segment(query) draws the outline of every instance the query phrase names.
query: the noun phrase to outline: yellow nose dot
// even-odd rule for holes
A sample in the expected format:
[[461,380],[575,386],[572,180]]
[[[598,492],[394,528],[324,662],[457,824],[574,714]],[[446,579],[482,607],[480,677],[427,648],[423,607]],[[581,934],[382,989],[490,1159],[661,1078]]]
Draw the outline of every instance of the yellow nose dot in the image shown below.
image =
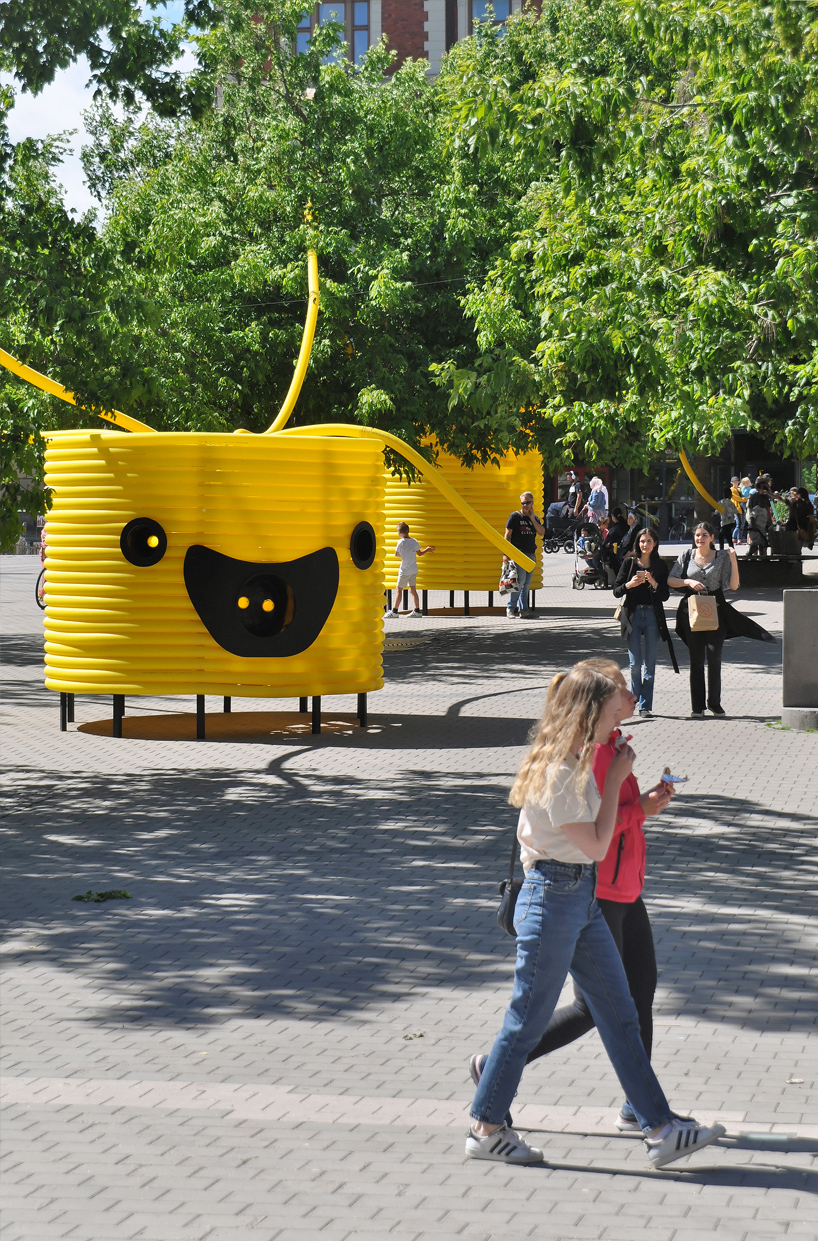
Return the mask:
[[245,596],[241,596],[238,600],[238,607],[241,609],[245,609],[249,607],[249,598]]
[[156,548],[159,543],[158,537],[154,535],[150,535],[147,540],[147,543],[150,548]]
[[271,612],[274,608],[274,602],[269,599],[265,599],[262,604],[262,607],[265,612]]

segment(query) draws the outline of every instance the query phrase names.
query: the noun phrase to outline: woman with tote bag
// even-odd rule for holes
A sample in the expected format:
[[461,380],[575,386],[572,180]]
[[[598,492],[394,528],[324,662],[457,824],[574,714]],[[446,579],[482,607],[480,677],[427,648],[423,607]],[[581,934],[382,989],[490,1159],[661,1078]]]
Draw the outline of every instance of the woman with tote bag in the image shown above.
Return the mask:
[[[694,548],[679,556],[670,572],[668,583],[671,588],[685,591],[677,612],[676,632],[689,649],[690,667],[691,718],[704,718],[705,706],[718,718],[726,715],[721,703],[721,664],[723,643],[728,637],[743,636],[774,643],[775,637],[731,606],[724,597],[724,590],[736,591],[739,586],[738,562],[733,547],[717,552],[714,546],[715,530],[709,522],[699,522],[694,531]],[[705,692],[705,661],[707,665],[707,692]]]

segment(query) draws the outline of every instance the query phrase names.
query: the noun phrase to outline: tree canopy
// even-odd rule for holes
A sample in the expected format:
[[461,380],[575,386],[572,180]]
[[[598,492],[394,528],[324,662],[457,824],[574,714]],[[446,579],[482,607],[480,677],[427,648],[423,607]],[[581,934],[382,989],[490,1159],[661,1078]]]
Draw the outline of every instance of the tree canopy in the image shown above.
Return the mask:
[[60,140],[0,148],[0,345],[74,389],[87,412],[60,406],[9,378],[0,391],[5,446],[18,445],[25,473],[37,476],[37,442],[24,427],[88,424],[92,408],[116,407],[161,429],[263,429],[271,422],[291,378],[306,307],[305,248],[316,246],[321,273],[322,313],[296,423],[349,420],[386,428],[417,447],[430,435],[467,463],[537,443],[554,465],[573,456],[638,466],[668,444],[715,451],[738,426],[762,431],[769,442],[806,457],[818,451],[818,317],[816,313],[816,9],[784,0],[766,6],[732,0],[545,0],[541,13],[513,17],[504,35],[488,24],[452,50],[434,82],[422,62],[395,67],[381,44],[354,70],[337,51],[342,31],[331,23],[315,30],[308,52],[294,51],[302,0],[223,0],[216,26],[199,13],[198,54],[218,85],[216,108],[189,115],[179,103],[116,112],[101,98],[89,118],[88,179],[102,206],[100,221],[66,214],[54,181]]

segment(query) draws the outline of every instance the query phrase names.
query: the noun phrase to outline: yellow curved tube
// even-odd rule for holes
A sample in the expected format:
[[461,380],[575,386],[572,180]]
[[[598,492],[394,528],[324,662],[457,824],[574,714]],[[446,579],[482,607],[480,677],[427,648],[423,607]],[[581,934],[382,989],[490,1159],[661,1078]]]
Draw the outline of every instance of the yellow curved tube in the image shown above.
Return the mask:
[[301,390],[310,358],[314,337],[319,307],[319,281],[317,255],[315,250],[311,248],[308,252],[308,306],[299,355],[291,384],[277,417],[264,434],[282,431],[290,417]]
[[430,465],[419,453],[397,437],[385,431],[352,424],[321,424],[295,428],[281,432],[285,435],[342,437],[379,440],[405,457],[449,502],[470,524],[501,552],[527,571],[536,570],[536,562],[515,548],[466,502],[460,496],[445,479],[440,472]]
[[[13,358],[10,354],[0,348],[0,363],[14,374],[36,387],[81,409],[85,408],[78,405],[73,394],[63,386]],[[156,433],[154,428],[118,411],[98,411],[93,411],[96,415],[129,431]]]
[[724,511],[722,505],[708,493],[695,474],[685,453],[684,449],[680,448],[679,453],[681,463],[687,475],[694,487],[705,500],[720,512]]

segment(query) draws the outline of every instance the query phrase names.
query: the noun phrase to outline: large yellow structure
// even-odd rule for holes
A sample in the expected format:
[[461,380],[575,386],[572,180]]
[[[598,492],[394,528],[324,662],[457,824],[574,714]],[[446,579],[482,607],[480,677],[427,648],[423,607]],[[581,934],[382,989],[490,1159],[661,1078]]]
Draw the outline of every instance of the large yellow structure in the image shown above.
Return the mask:
[[[435,547],[435,552],[418,560],[417,588],[465,591],[491,591],[497,588],[501,566],[497,545],[491,543],[469,523],[461,519],[436,488],[425,479],[409,484],[391,474],[385,474],[384,586],[394,588],[399,561],[393,555],[398,536],[395,528],[401,520],[409,523],[411,536]],[[535,499],[535,511],[542,519],[543,487],[543,461],[538,451],[522,454],[509,454],[498,464],[466,468],[454,457],[438,451],[436,468],[465,502],[502,536],[509,515],[520,508],[520,494],[531,490]],[[530,587],[535,590],[542,586],[542,547],[538,537],[535,570]]]
[[[317,257],[308,252],[309,309],[294,377],[280,413],[265,434],[161,433],[115,409],[100,415],[124,431],[74,431],[49,433],[45,482],[54,492],[47,524],[45,636],[46,686],[60,692],[63,727],[76,692],[114,695],[114,732],[120,730],[125,695],[196,694],[199,736],[204,735],[204,695],[313,699],[313,730],[319,729],[321,695],[358,693],[359,718],[366,719],[365,693],[382,686],[384,505],[383,448],[388,444],[418,468],[460,526],[474,527],[497,550],[508,549],[500,534],[409,446],[387,432],[341,424],[285,429],[307,370],[318,311]],[[0,350],[0,363],[29,383],[75,405],[74,394]],[[513,558],[528,569],[533,563],[516,551]]]
[[376,534],[383,521],[382,447],[376,440],[185,433],[130,435],[82,431],[52,436],[46,455],[46,484],[55,490],[48,521],[47,604],[45,614],[46,686],[64,692],[130,695],[190,694],[285,697],[373,691],[381,686],[382,554]]

